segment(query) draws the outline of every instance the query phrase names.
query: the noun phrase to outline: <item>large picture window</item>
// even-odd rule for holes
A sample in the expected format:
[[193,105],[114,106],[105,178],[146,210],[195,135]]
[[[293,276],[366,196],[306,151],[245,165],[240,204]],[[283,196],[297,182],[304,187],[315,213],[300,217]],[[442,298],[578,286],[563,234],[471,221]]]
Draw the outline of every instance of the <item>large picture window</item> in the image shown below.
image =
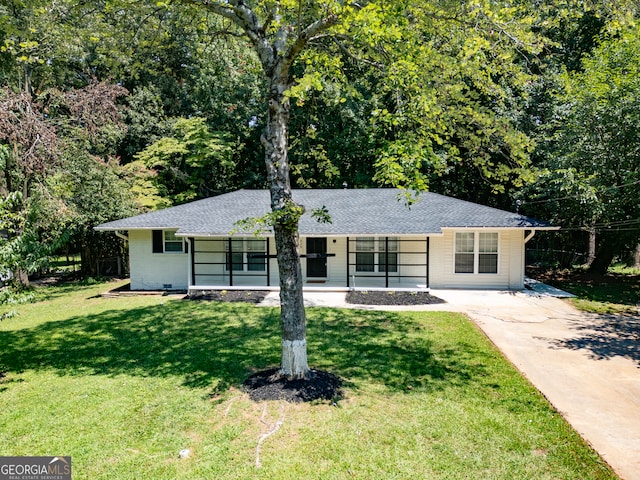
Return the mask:
[[247,271],[252,272],[264,272],[266,269],[266,241],[261,239],[231,239],[231,251],[229,251],[229,241],[225,241],[225,271],[231,270],[239,272]]
[[365,237],[356,238],[356,272],[384,272],[388,269],[389,272],[398,272],[398,241],[396,237],[383,238]]
[[455,273],[460,274],[468,273],[491,274],[498,274],[498,232],[456,232],[455,237]]

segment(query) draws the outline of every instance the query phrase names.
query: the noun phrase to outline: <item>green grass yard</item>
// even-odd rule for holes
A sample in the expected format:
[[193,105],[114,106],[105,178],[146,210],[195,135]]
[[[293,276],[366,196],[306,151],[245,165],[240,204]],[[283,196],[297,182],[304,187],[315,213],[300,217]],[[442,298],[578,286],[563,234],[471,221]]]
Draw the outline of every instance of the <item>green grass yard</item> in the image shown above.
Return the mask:
[[[326,309],[308,309],[309,356],[312,366],[336,373],[346,381],[344,396],[335,403],[289,404],[278,402],[253,403],[237,388],[250,372],[279,363],[279,310],[248,305],[184,301],[167,297],[96,298],[106,285],[51,286],[39,292],[37,303],[10,307],[18,314],[0,322],[0,455],[72,455],[74,479],[400,479],[604,479],[617,478],[595,453],[463,315],[443,312],[397,313]],[[178,458],[182,449],[190,449],[189,458]]]

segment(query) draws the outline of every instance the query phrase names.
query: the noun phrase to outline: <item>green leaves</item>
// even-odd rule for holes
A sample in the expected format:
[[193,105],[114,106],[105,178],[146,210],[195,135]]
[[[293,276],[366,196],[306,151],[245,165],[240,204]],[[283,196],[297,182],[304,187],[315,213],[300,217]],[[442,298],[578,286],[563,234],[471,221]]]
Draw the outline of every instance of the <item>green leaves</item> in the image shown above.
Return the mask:
[[556,105],[553,120],[547,127],[546,147],[550,153],[535,187],[537,197],[533,198],[535,208],[544,207],[550,216],[569,230],[588,230],[595,233],[602,248],[607,247],[609,258],[595,263],[606,270],[612,256],[633,248],[640,242],[640,153],[640,58],[640,27],[631,25],[621,29],[617,22],[615,35],[604,34],[599,40],[599,45],[583,59],[581,70],[566,71],[558,78],[562,89],[555,97]]
[[4,275],[13,274],[18,276],[18,272],[32,273],[48,265],[48,256],[51,252],[52,244],[41,242],[37,232],[37,224],[39,203],[33,200],[25,199],[22,192],[9,192],[4,198],[0,198],[0,249],[0,273]]
[[198,117],[180,118],[173,123],[174,136],[160,139],[135,156],[137,160],[157,173],[156,182],[161,191],[175,203],[182,203],[228,190],[232,183],[234,164],[233,156],[235,143],[228,136],[222,133],[210,131],[205,119]]
[[474,169],[494,192],[503,192],[514,183],[522,183],[528,164],[532,143],[507,114],[508,108],[518,103],[525,92],[524,87],[531,77],[521,61],[528,55],[534,55],[544,44],[544,39],[538,37],[529,29],[536,14],[523,8],[503,8],[490,2],[468,5],[429,2],[425,5],[407,3],[401,16],[386,18],[395,24],[401,33],[399,40],[391,28],[389,37],[384,39],[379,57],[385,68],[377,77],[377,91],[374,95],[379,106],[373,110],[371,120],[372,134],[378,141],[375,179],[378,183],[425,188],[434,180],[439,180],[461,166]]
[[[237,230],[230,232],[230,236],[239,230],[253,233],[256,236],[266,233],[276,225],[291,233],[297,233],[299,220],[305,212],[304,206],[297,204],[292,199],[287,199],[281,208],[272,211],[260,217],[251,217],[240,220],[235,223]],[[312,214],[319,222],[324,223],[328,222],[328,212],[325,207],[324,211],[320,208],[316,213]]]

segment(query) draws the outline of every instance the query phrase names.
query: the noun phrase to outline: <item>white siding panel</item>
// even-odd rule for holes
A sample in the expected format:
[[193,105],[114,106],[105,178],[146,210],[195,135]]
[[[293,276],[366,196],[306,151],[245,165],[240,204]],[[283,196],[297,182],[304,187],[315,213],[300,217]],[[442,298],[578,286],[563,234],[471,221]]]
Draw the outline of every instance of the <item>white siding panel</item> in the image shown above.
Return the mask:
[[509,260],[510,271],[509,288],[512,289],[519,290],[524,288],[525,264],[525,250],[526,248],[524,242],[525,232],[522,230],[509,231],[510,235],[510,240],[509,244],[510,252],[510,262]]
[[327,253],[336,255],[333,257],[328,257],[328,275],[327,282],[333,284],[338,284],[346,286],[347,280],[346,250],[347,248],[346,237],[329,237],[327,241]]
[[[524,233],[521,229],[499,230],[499,244],[498,251],[499,257],[498,274],[455,274],[454,269],[454,252],[455,230],[445,230],[443,237],[431,237],[431,247],[430,288],[460,288],[519,289],[523,288],[524,272]],[[478,230],[486,233],[492,230]]]
[[188,269],[189,255],[184,253],[152,253],[152,230],[130,230],[129,235],[130,276],[131,290],[161,290],[170,284],[170,289],[187,289],[188,281]]
[[409,237],[407,238],[402,238],[399,244],[399,261],[401,264],[399,274],[404,277],[401,281],[404,283],[426,285],[426,261],[427,241],[426,237]]

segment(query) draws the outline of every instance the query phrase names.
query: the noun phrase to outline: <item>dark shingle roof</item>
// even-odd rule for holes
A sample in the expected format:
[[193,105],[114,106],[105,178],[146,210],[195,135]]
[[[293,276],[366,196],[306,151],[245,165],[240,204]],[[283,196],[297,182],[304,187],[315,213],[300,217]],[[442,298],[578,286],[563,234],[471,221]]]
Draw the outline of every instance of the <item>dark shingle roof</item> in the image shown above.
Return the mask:
[[[429,192],[421,194],[417,202],[407,206],[402,191],[395,189],[319,189],[315,190],[293,190],[293,199],[307,209],[300,221],[299,230],[302,235],[391,235],[440,234],[443,228],[513,228],[536,229],[553,228],[548,223],[517,214]],[[103,224],[95,228],[99,230],[178,229],[178,235],[191,236],[225,236],[235,229],[235,222],[248,217],[259,217],[270,211],[270,199],[268,190],[239,190],[231,193]],[[318,223],[311,215],[312,210],[324,206],[328,211],[333,223]]]

